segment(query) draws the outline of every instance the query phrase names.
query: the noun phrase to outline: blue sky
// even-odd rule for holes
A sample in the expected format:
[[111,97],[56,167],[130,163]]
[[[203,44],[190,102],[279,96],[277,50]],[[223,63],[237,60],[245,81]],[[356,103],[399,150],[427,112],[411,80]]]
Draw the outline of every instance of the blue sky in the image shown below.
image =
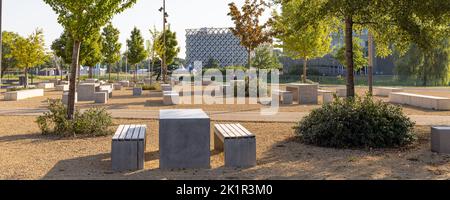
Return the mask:
[[[179,57],[185,57],[185,29],[191,28],[212,27],[229,27],[233,25],[230,19],[226,14],[228,13],[228,3],[232,2],[236,2],[239,6],[243,4],[244,0],[166,0],[167,7],[167,11],[170,15],[169,20],[172,30],[176,31],[181,50]],[[37,28],[43,28],[47,46],[49,46],[54,39],[58,38],[63,29],[57,22],[57,17],[48,5],[41,0],[3,0],[3,30],[16,32],[25,36],[30,34]],[[120,29],[121,33],[120,41],[125,45],[126,38],[129,37],[131,31],[135,26],[140,29],[146,39],[150,39],[149,29],[155,25],[160,30],[162,26],[162,17],[158,10],[162,4],[162,0],[138,0],[138,3],[132,8],[113,18],[113,25]],[[266,12],[266,19],[270,12]]]

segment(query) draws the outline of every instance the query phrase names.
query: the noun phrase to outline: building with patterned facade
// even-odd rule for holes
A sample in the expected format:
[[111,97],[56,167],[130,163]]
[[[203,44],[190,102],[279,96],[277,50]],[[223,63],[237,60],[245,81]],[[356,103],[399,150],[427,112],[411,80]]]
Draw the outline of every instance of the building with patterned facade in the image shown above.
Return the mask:
[[247,52],[245,48],[240,45],[240,39],[233,35],[229,28],[202,28],[198,29],[186,29],[186,65],[192,65],[196,61],[202,61],[204,66],[208,61],[213,60],[217,61],[219,65],[223,67],[230,66],[243,66],[247,64]]

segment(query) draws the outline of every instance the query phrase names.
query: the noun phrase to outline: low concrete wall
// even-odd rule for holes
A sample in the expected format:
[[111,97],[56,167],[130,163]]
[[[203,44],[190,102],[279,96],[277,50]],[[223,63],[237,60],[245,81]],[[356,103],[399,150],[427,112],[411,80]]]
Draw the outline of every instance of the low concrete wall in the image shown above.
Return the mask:
[[398,92],[400,93],[390,93],[389,97],[389,101],[390,103],[394,103],[408,105],[427,109],[440,110],[446,110],[444,111],[450,110],[450,98],[439,97],[433,96],[420,95],[408,93]]
[[403,92],[403,89],[399,88],[383,87],[376,87],[378,88],[374,88],[374,96],[388,97],[391,92],[397,92],[395,93],[402,92]]
[[5,97],[4,97],[6,101],[16,101],[25,99],[30,98],[44,96],[44,89],[32,89],[28,90],[14,91],[5,93]]
[[52,89],[56,86],[55,85],[54,83],[39,83],[38,86],[38,88],[43,89]]

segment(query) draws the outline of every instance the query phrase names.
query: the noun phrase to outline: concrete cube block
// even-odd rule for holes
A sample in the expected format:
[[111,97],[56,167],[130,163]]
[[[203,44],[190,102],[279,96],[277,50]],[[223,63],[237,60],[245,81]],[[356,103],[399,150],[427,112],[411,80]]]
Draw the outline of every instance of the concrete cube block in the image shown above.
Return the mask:
[[95,103],[104,104],[106,104],[108,101],[108,93],[106,92],[95,92]]
[[142,95],[142,91],[143,91],[141,87],[134,87],[133,90],[133,96],[141,96]]
[[53,89],[55,87],[54,83],[38,83],[38,88],[41,89]]
[[374,96],[387,97],[388,97],[391,92],[403,92],[403,89],[399,88],[383,87],[378,87],[374,88]]
[[68,91],[69,89],[69,85],[58,85],[54,88],[58,91]]
[[431,150],[434,152],[446,154],[450,154],[450,126],[446,127],[432,127],[431,130]]
[[336,93],[338,97],[346,97],[347,95],[347,89],[345,88],[338,88],[337,90],[336,88]]
[[167,91],[169,92],[164,92],[163,95],[163,104],[166,105],[175,105],[179,104],[180,100],[180,96],[179,93],[178,93],[174,91]]
[[196,109],[191,110],[160,110],[159,135],[160,159],[160,169],[201,168],[210,168],[210,118],[202,110]]
[[16,101],[31,98],[35,97],[39,97],[44,96],[44,89],[27,89],[29,90],[24,90],[7,92],[5,93],[4,98],[5,101]]
[[[68,105],[68,98],[69,92],[64,92],[62,96],[62,103],[66,105]],[[75,103],[78,103],[77,93],[75,93]]]
[[129,81],[124,81],[126,80],[118,82],[123,86],[121,87],[129,87],[130,83]]
[[123,87],[122,84],[120,84],[116,83],[116,85],[115,83],[113,87],[114,89],[115,90],[122,90]]
[[293,100],[298,102],[300,104],[318,104],[318,85],[316,84],[289,84],[286,86],[286,90],[292,92],[294,97],[293,96]]
[[93,101],[95,100],[95,96],[96,88],[98,87],[96,84],[92,83],[82,83],[84,84],[79,84],[77,88],[78,98],[79,101]]
[[161,87],[162,91],[172,91],[173,89],[171,85],[169,84],[161,84]]

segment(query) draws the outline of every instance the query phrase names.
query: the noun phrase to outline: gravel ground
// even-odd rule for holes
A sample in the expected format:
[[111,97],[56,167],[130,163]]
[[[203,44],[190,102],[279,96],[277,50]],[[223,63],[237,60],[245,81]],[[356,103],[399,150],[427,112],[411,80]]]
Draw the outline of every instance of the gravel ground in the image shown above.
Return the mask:
[[162,170],[158,168],[159,163],[158,142],[158,121],[130,120],[115,120],[114,124],[146,124],[149,128],[148,142],[145,159],[145,170],[135,172],[113,173],[110,168],[110,153],[111,140],[110,136],[94,138],[76,138],[64,139],[40,135],[34,117],[6,117],[0,116],[0,179],[450,179],[450,156],[434,154],[430,152],[429,138],[430,132],[429,127],[416,127],[420,139],[418,143],[408,148],[397,150],[340,150],[315,147],[301,144],[295,139],[291,123],[241,123],[257,136],[257,167],[245,169],[228,169],[223,167],[223,153],[212,151],[211,163],[213,169],[205,170]]

